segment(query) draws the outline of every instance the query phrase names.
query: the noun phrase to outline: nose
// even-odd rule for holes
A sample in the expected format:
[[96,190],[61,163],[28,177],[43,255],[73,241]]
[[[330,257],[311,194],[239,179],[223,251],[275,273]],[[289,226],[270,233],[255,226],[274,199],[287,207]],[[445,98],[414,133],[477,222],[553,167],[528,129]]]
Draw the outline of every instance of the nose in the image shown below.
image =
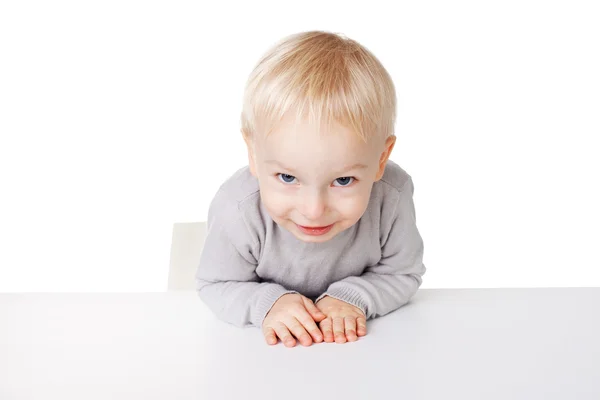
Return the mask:
[[313,192],[307,194],[301,198],[299,207],[300,211],[304,217],[308,220],[314,221],[318,221],[323,215],[325,211],[326,207],[326,202],[323,195],[318,192]]

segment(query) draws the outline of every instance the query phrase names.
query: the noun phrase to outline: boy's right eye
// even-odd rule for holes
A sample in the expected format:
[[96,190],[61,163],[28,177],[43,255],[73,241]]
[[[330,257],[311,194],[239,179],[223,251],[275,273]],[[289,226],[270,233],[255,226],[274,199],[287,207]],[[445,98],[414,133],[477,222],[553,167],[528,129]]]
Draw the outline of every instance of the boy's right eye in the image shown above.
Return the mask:
[[296,179],[294,176],[286,174],[279,173],[278,176],[279,180],[286,184],[293,184]]

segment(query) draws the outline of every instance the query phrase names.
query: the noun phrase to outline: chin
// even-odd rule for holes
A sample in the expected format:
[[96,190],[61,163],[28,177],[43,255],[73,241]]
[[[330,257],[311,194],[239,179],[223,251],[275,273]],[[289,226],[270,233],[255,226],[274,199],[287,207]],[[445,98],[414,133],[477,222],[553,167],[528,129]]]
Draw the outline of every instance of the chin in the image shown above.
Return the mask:
[[334,233],[330,232],[326,234],[318,236],[313,236],[304,234],[300,232],[294,232],[295,237],[300,240],[307,243],[322,243],[328,241],[334,237],[337,233]]

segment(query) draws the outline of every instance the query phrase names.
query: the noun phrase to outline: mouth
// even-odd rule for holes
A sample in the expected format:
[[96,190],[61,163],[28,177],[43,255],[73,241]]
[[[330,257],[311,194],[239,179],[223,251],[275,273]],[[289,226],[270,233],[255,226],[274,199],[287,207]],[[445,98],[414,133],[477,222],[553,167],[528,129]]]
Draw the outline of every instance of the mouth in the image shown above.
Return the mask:
[[308,235],[315,236],[323,235],[329,232],[333,226],[334,224],[329,225],[327,226],[317,227],[313,227],[303,226],[296,224],[299,229],[304,233]]

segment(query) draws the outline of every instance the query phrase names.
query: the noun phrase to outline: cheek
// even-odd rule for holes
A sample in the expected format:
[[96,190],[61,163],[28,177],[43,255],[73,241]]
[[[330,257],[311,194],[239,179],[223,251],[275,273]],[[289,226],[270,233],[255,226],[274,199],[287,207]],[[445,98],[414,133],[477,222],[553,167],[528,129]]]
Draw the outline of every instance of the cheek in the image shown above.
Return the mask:
[[351,196],[343,196],[339,198],[334,202],[335,208],[341,217],[348,220],[352,220],[353,223],[357,221],[364,213],[368,205],[370,195],[370,191],[360,191]]
[[268,211],[271,216],[275,219],[278,217],[280,218],[286,216],[289,212],[291,203],[288,197],[279,191],[274,189],[269,184],[265,184],[260,186],[260,192],[261,199],[265,207]]

